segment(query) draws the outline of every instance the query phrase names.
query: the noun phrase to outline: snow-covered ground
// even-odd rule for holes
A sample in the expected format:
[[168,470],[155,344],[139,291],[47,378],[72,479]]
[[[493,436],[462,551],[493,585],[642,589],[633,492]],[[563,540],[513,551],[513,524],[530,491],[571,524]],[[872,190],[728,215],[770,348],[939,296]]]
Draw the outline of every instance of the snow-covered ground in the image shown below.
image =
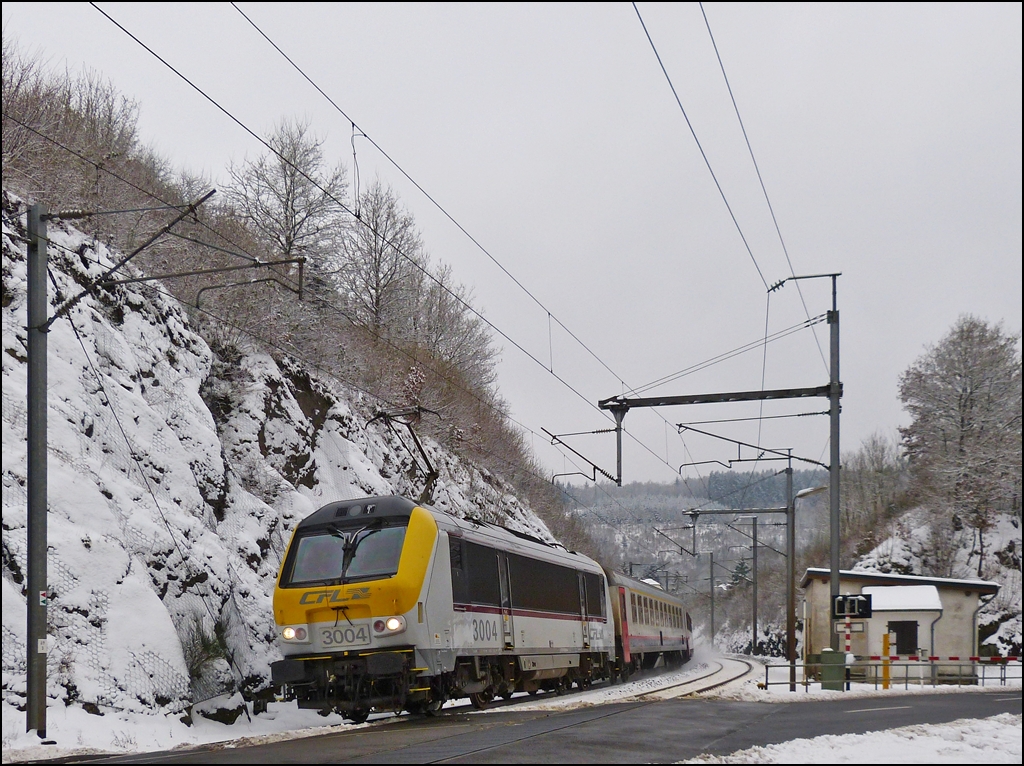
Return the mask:
[[680,763],[848,763],[871,764],[896,763],[907,764],[958,763],[1022,763],[1022,715],[1002,714],[984,719],[963,719],[940,725],[917,725],[858,735],[828,735],[737,751],[727,756],[702,756]]
[[[5,704],[3,708],[3,763],[95,753],[128,753],[191,747],[217,742],[231,742],[233,747],[307,737],[357,728],[386,725],[399,719],[392,714],[374,715],[366,724],[354,725],[333,714],[324,718],[315,712],[297,709],[295,703],[271,703],[268,712],[227,725],[195,715],[189,727],[175,714],[154,715],[126,712],[91,715],[79,707],[50,700],[47,735],[57,743],[44,747],[34,734],[24,734],[24,714]],[[915,726],[861,735],[828,736],[743,751],[734,757],[751,762],[792,762],[796,761],[882,763],[903,760],[907,762],[1021,762],[1021,716],[1003,715],[981,720],[963,720],[943,725]],[[543,694],[532,700],[525,695],[516,695],[515,711],[568,710],[633,700],[655,691],[707,675],[721,657],[706,650],[680,670],[562,696]],[[808,691],[789,692],[786,686],[770,686],[768,690],[757,688],[763,672],[704,694],[709,697],[766,702],[787,702],[905,694],[905,690],[880,691],[869,685],[854,684],[850,692],[823,691],[812,685]],[[911,687],[909,694],[970,694],[979,692],[979,687]],[[912,758],[899,756],[897,748],[917,748],[919,742],[922,749]],[[1021,693],[1020,675],[1005,687],[1010,695]],[[467,705],[465,700],[445,706]],[[506,708],[495,707],[481,715]]]

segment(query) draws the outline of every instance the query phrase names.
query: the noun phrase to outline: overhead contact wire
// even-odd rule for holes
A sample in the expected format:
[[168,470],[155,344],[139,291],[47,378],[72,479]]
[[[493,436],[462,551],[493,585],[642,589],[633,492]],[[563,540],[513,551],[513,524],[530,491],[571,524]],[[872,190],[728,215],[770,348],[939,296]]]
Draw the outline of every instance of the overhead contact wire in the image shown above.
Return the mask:
[[[234,3],[230,3],[246,21],[318,92],[352,125],[353,131],[358,130],[360,135],[365,138],[418,190],[455,226],[539,307],[548,315],[549,325],[549,347],[550,345],[550,324],[552,320],[560,327],[610,374],[632,393],[637,393],[614,370],[553,313],[485,247],[368,134],[276,43],[246,14]],[[660,458],[654,451],[637,440],[635,436],[623,429],[629,436],[653,455]],[[524,352],[544,368],[544,364],[524,350]],[[553,361],[545,368],[553,375]],[[668,461],[661,461],[670,467]],[[556,375],[561,382],[568,384]],[[662,420],[669,421],[662,416]]]
[[[702,3],[700,1],[699,5],[729,93],[744,138],[769,211],[790,271],[791,276],[795,277],[795,271],[786,245],[757,162],[734,95],[718,48]],[[823,363],[828,371],[828,365],[819,339],[816,332],[812,330],[813,336]],[[810,319],[809,310],[799,282],[796,283],[797,290],[807,318]]]
[[635,2],[632,4],[658,62],[693,137],[739,235],[758,274],[767,291],[769,286],[741,228],[723,189],[699,140],[679,96]]

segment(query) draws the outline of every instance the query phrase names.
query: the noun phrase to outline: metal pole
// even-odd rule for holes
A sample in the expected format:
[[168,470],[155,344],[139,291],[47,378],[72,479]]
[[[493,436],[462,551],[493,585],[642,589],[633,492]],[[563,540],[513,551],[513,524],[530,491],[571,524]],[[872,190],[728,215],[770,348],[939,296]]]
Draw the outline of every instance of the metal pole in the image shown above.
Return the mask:
[[33,205],[28,208],[27,293],[27,531],[27,700],[26,731],[35,731],[41,740],[46,738],[47,607],[48,597],[47,572],[47,339],[46,328],[48,305],[45,206]]
[[623,407],[613,408],[612,411],[616,424],[617,464],[616,479],[616,484],[621,487],[622,483],[622,423],[625,415],[628,410]]
[[[833,308],[827,316],[830,327],[830,463],[829,467],[830,483],[830,603],[834,604],[836,598],[840,593],[840,402],[839,348],[839,313],[837,308],[836,289],[837,275],[832,275]],[[830,644],[834,651],[839,651],[839,634],[834,630],[830,615],[829,622]]]
[[753,587],[752,628],[753,634],[752,651],[752,655],[758,655],[757,645],[758,631],[758,574],[757,531],[757,517],[754,516],[752,522],[752,561],[753,565],[752,580]]
[[710,608],[710,643],[712,647],[714,646],[715,632],[715,598],[714,575],[714,554],[712,550],[710,553]]
[[[790,692],[796,692],[796,651],[795,630],[796,626],[795,605],[795,498],[793,492],[793,472],[792,465],[786,468],[787,500],[788,504],[787,513],[787,581],[786,614],[787,645],[786,654],[789,665]],[[808,633],[805,629],[805,643]]]

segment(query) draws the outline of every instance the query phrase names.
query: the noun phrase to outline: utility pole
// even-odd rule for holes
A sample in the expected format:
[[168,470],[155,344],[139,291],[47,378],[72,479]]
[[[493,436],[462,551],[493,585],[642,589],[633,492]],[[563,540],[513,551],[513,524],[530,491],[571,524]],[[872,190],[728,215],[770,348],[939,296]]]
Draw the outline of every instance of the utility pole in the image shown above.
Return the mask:
[[786,527],[787,542],[786,546],[787,558],[786,627],[787,632],[786,655],[789,667],[790,692],[796,692],[796,670],[795,665],[796,653],[795,630],[795,499],[793,492],[793,469],[791,463],[786,469],[787,522]]
[[710,643],[713,649],[715,641],[715,588],[714,565],[714,552],[710,551],[710,576],[709,580],[710,584]]
[[752,517],[752,562],[753,566],[752,577],[752,594],[753,598],[752,615],[752,631],[753,637],[752,642],[751,655],[758,655],[757,645],[758,631],[758,567],[757,516]]
[[113,280],[113,274],[183,219],[190,215],[216,192],[212,190],[183,209],[179,215],[110,268],[97,280],[70,299],[49,316],[47,250],[47,221],[51,219],[72,219],[89,217],[101,213],[82,211],[49,213],[44,205],[30,205],[27,211],[27,271],[26,276],[27,328],[27,562],[26,731],[35,731],[40,739],[46,741],[46,691],[48,643],[47,632],[47,616],[49,593],[47,566],[47,334],[53,322],[65,315],[96,287],[196,275],[288,264],[299,264],[300,299],[304,257],[267,262],[256,261],[247,265]]
[[[837,274],[832,274],[832,309],[827,316],[830,329],[830,382],[829,386],[830,416],[830,458],[829,462],[830,490],[830,605],[835,603],[840,591],[840,406],[841,388],[839,370],[839,313],[837,307],[836,288]],[[829,626],[830,644],[833,651],[839,651],[839,634],[833,629],[830,606]]]
[[27,556],[27,700],[26,731],[35,731],[40,739],[46,740],[47,610],[49,594],[47,568],[47,317],[48,308],[46,208],[40,204],[28,207],[27,290]]

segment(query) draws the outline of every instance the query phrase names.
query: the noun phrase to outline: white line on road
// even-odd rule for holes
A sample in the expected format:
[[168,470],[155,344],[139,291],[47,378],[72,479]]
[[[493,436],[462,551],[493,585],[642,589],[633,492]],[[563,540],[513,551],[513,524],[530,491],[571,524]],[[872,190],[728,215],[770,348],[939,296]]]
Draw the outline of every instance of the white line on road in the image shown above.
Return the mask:
[[913,706],[894,706],[890,707],[880,707],[874,708],[860,709],[845,711],[847,713],[856,713],[867,712],[884,711],[904,709],[909,709]]

